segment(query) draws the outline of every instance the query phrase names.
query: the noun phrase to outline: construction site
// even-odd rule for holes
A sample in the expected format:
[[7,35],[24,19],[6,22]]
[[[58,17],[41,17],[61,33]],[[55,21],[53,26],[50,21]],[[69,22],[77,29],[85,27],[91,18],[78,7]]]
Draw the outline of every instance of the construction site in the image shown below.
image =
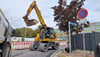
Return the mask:
[[100,1],[98,0],[90,0],[92,1],[86,0],[55,0],[49,1],[51,0],[1,0],[0,3],[0,57],[100,57],[100,15]]

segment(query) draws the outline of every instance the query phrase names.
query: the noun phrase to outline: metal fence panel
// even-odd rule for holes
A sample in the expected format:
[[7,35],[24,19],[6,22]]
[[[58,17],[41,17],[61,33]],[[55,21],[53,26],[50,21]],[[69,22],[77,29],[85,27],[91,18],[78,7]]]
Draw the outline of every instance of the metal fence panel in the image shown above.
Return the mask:
[[[94,32],[92,33],[86,33],[85,36],[85,40],[86,50],[94,50],[93,45],[93,41],[95,41],[97,46],[98,43],[100,43],[100,33]],[[72,46],[72,50],[79,49],[83,49],[83,35],[81,34],[77,34],[71,37],[72,39],[71,40]],[[93,36],[94,33],[95,36]],[[92,38],[93,38],[93,39],[92,40]],[[93,40],[94,39],[96,40]]]

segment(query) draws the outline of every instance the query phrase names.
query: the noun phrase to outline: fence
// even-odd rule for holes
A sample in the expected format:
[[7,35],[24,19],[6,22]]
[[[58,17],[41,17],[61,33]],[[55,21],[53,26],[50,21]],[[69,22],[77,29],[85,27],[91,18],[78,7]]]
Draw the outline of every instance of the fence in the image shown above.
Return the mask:
[[[100,32],[94,32],[90,33],[85,33],[85,40],[86,50],[91,50],[89,51],[93,50],[95,54],[95,57],[96,57],[97,53],[97,49],[96,51],[97,46],[100,42]],[[82,34],[78,34],[70,37],[73,38],[71,40],[72,46],[72,50],[78,49],[82,49],[83,51],[83,38]]]

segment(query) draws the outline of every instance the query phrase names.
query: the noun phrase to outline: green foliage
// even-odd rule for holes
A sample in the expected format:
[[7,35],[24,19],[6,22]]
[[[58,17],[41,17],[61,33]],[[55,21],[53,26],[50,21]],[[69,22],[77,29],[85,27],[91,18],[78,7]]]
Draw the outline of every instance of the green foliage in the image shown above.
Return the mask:
[[33,31],[33,37],[36,37],[37,35],[38,32],[39,34],[41,26],[40,24],[37,29]]
[[22,38],[22,41],[24,41],[24,38]]
[[36,37],[36,36],[38,32],[39,34],[40,30],[41,25],[40,24],[36,30],[32,30],[31,28],[26,28],[24,26],[24,28],[16,29],[15,32],[15,37],[22,37],[22,41],[25,36],[25,29],[26,29],[26,38],[29,38]]
[[21,36],[20,33],[21,35],[20,30],[21,29],[16,29],[15,32],[15,36],[17,37]]
[[41,32],[40,31],[40,29],[36,29],[33,33],[33,37],[36,37],[37,33]]
[[39,29],[43,26],[39,25],[38,28]]
[[[78,21],[77,23],[78,17],[77,19],[77,14],[80,9],[82,9],[82,5],[84,5],[84,1],[86,0],[72,0],[69,5],[68,5],[66,0],[59,0],[58,5],[51,8],[54,10],[54,21],[55,21],[58,23],[56,24],[60,30],[65,32],[66,30],[68,33],[69,28],[68,27],[68,22],[70,21],[71,22],[75,22],[73,23],[77,24],[78,27]],[[71,26],[71,32],[74,32],[73,28],[75,27]],[[77,31],[77,30],[76,29],[76,31]]]

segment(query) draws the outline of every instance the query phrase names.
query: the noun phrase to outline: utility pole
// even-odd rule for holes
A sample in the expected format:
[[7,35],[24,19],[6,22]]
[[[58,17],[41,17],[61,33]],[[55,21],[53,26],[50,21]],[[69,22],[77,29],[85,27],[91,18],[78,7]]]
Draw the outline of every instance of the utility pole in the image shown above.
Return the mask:
[[71,35],[70,24],[70,20],[69,23],[69,45],[70,55],[71,57]]
[[85,38],[84,27],[84,22],[83,25],[83,45],[84,53],[84,57],[86,57],[85,48]]
[[25,34],[24,38],[26,38],[27,27],[26,29],[25,27]]

